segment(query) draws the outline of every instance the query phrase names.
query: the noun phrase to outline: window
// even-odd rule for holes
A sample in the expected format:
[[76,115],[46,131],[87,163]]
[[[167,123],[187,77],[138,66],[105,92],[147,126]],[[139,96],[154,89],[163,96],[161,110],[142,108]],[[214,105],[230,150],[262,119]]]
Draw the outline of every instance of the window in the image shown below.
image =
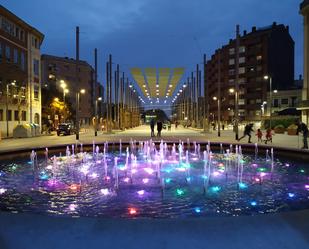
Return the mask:
[[239,70],[239,74],[244,74],[245,72],[245,67],[240,67]]
[[254,99],[251,99],[247,102],[250,102],[248,104],[254,105],[256,103]]
[[246,81],[246,79],[244,78],[240,78],[239,81],[240,84],[244,84]]
[[235,63],[235,59],[229,59],[229,65],[234,65]]
[[278,99],[274,99],[273,104],[274,107],[279,107],[279,100]]
[[256,58],[258,62],[259,61],[262,60],[262,56],[260,55],[259,54]]
[[13,36],[15,35],[14,25],[6,19],[2,17],[2,24],[1,26],[3,30]]
[[26,111],[22,111],[22,121],[26,121]]
[[35,76],[39,76],[39,60],[34,59],[33,62],[33,68],[34,74]]
[[262,100],[260,99],[256,99],[256,103],[258,104],[262,103]]
[[19,120],[19,114],[18,110],[15,110],[14,113],[14,120],[17,121]]
[[239,47],[239,53],[244,53],[246,50],[244,46],[240,46],[242,47]]
[[230,48],[229,50],[229,54],[232,55],[236,54],[235,53],[235,48]]
[[16,49],[13,50],[14,62],[16,64],[18,64],[18,50]]
[[20,38],[20,31],[19,27],[16,27],[15,30],[15,38],[16,36],[19,40]]
[[8,121],[12,121],[12,110],[8,110],[7,113],[7,119]]
[[0,109],[0,121],[3,121],[4,117],[3,116],[3,109]]
[[234,84],[234,79],[229,79],[229,83],[232,84]]
[[24,31],[22,29],[20,32],[20,40],[23,41],[24,41]]
[[281,104],[284,105],[288,105],[289,101],[288,99],[281,99]]
[[256,116],[260,116],[261,115],[261,111],[260,110],[256,110]]
[[241,63],[245,63],[245,57],[240,57],[239,60],[240,65]]
[[239,105],[245,105],[245,99],[239,99],[239,103],[238,101]]
[[24,72],[26,67],[25,62],[25,53],[23,52],[21,52],[21,68]]
[[7,63],[8,62],[10,62],[11,58],[11,50],[9,46],[6,46],[5,49],[5,54]]
[[230,69],[229,71],[229,75],[234,75],[235,74],[235,70],[234,69]]
[[34,85],[34,98],[35,100],[39,100],[39,86],[38,85]]

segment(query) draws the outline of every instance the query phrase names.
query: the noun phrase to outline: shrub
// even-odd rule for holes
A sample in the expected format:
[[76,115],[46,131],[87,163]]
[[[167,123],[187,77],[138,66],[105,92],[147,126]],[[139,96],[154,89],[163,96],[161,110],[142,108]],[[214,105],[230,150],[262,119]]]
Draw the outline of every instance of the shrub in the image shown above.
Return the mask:
[[283,134],[285,131],[285,127],[282,125],[277,125],[277,127],[276,125],[274,129],[275,133]]

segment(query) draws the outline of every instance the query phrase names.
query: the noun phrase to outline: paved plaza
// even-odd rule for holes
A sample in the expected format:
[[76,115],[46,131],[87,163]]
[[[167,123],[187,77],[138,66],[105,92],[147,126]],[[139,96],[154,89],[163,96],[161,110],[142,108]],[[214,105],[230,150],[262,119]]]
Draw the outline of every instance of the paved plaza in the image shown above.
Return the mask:
[[[163,130],[161,138],[156,137],[152,139],[157,142],[161,139],[168,141],[179,142],[179,140],[186,141],[188,137],[191,141],[202,142],[219,142],[226,143],[245,144],[249,141],[247,136],[238,143],[235,139],[235,133],[231,130],[227,130],[221,131],[221,136],[218,137],[217,131],[213,131],[205,133],[198,129],[178,127],[176,130],[173,125],[171,131]],[[65,136],[58,136],[54,134],[49,135],[43,135],[39,137],[16,139],[4,139],[0,141],[0,152],[28,149],[49,147],[59,145],[76,144],[75,135]],[[111,134],[107,134],[102,132],[98,132],[98,136],[95,138],[93,130],[83,130],[80,134],[80,143],[85,144],[89,144],[93,142],[98,143],[102,143],[106,141],[113,142],[119,142],[120,138],[123,142],[127,142],[131,139],[139,141],[150,140],[150,127],[145,125],[124,131],[115,131]],[[273,137],[273,143],[266,145],[272,147],[285,147],[293,149],[300,149],[302,146],[302,136],[292,136],[285,134],[275,134]],[[257,143],[257,138],[253,132],[252,134],[252,142]],[[241,129],[238,135],[242,136],[243,132]],[[265,145],[264,143],[260,143],[258,144]]]

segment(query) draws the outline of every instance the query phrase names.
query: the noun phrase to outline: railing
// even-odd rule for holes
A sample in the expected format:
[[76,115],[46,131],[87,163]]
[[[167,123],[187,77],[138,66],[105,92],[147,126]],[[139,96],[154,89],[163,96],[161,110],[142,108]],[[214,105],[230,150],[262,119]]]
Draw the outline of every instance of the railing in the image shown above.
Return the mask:
[[308,108],[309,110],[309,100],[305,100],[303,101],[302,101],[299,103],[298,108]]

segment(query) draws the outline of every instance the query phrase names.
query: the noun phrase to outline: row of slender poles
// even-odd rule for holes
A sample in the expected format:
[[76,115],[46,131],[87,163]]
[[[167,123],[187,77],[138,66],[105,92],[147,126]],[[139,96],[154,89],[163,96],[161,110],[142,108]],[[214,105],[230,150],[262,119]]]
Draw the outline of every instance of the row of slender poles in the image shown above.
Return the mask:
[[[218,69],[217,96],[213,98],[209,94],[209,83],[207,79],[207,64],[206,53],[203,57],[203,75],[204,95],[201,99],[204,101],[200,101],[202,85],[201,84],[202,76],[201,71],[199,68],[199,64],[196,65],[196,71],[191,73],[191,77],[188,77],[183,86],[187,86],[182,88],[178,97],[172,107],[173,113],[176,117],[177,120],[185,121],[185,123],[194,123],[196,127],[203,127],[204,132],[210,132],[210,101],[217,101],[218,136],[221,135],[220,129],[221,125],[221,101],[222,103],[221,94],[221,55],[219,49],[218,58]],[[235,57],[235,94],[234,115],[233,122],[235,135],[235,139],[238,140],[239,136],[239,131],[238,127],[239,121],[239,105],[238,107],[239,99],[239,45],[240,41],[239,24],[236,27]]]

